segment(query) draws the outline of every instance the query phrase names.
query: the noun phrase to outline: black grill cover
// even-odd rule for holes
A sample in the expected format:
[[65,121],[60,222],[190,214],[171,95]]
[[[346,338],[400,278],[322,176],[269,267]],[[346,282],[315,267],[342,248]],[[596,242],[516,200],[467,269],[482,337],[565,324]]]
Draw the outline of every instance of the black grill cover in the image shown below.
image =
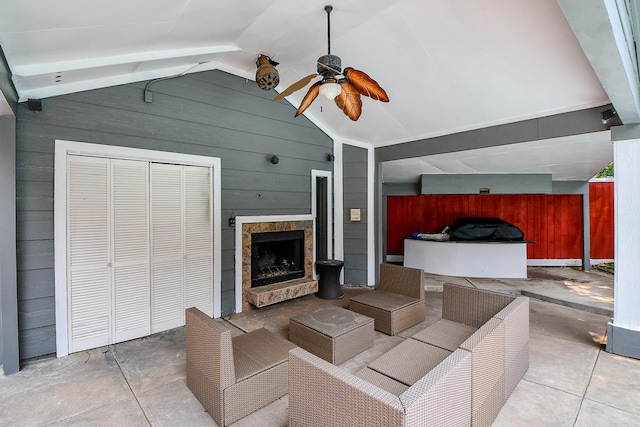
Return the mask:
[[450,240],[461,241],[523,241],[524,235],[520,228],[498,218],[482,217],[463,217],[457,219],[454,223],[449,226],[448,232],[450,236]]

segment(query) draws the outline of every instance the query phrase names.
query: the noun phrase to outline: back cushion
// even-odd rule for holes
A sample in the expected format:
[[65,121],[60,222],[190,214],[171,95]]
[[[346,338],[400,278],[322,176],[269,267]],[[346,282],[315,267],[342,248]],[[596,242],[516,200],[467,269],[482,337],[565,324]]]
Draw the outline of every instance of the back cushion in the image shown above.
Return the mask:
[[448,284],[444,284],[443,289],[443,299],[442,318],[478,328],[509,304],[515,297],[511,295],[477,289],[463,286]]
[[413,298],[424,299],[424,270],[391,264],[380,264],[380,276],[379,289],[384,291],[396,293],[408,296]]

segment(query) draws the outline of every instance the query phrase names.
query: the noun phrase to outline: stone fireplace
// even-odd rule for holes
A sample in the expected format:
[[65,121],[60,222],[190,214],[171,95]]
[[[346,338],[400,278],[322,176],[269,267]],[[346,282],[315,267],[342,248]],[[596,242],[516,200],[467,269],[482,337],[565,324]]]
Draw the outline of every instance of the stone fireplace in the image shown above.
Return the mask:
[[[317,292],[317,281],[313,280],[313,220],[289,221],[247,222],[241,224],[242,242],[242,311],[248,310],[254,307],[261,307],[289,299]],[[294,239],[296,235],[301,236],[300,255],[301,265],[289,268],[294,255],[280,256],[276,255],[274,248],[285,244],[280,242]],[[267,249],[257,245],[261,240],[275,242],[270,245],[266,245]],[[288,273],[294,270],[296,278]],[[290,253],[296,249],[285,249]],[[259,250],[261,253],[252,253]]]

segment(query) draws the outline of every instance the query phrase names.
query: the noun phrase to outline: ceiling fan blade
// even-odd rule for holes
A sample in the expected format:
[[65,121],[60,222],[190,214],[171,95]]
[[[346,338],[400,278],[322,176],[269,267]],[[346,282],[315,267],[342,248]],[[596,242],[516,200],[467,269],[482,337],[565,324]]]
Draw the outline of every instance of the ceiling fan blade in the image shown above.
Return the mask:
[[363,95],[371,97],[372,99],[379,100],[383,102],[389,102],[388,96],[382,87],[378,83],[365,73],[347,66],[343,72],[343,74],[347,80],[351,83],[357,92]]
[[309,89],[307,93],[304,97],[295,115],[296,118],[303,113],[311,104],[315,100],[319,93],[319,88],[323,81],[320,81],[313,84]]
[[290,95],[296,91],[301,89],[305,86],[314,78],[319,74],[312,74],[305,77],[294,83],[288,87],[283,91],[276,96],[273,100],[273,102],[277,102],[281,100],[285,97]]
[[342,91],[335,99],[337,105],[352,121],[357,121],[361,114],[362,110],[362,101],[359,93],[349,81],[344,81],[340,83]]

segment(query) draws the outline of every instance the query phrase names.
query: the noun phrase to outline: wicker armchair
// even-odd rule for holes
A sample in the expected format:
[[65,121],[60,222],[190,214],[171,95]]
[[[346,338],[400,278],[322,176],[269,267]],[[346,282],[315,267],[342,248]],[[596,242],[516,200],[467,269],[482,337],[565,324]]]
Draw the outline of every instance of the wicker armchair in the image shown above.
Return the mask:
[[418,269],[389,264],[381,264],[379,286],[377,290],[353,297],[350,301],[349,310],[374,318],[374,329],[389,335],[394,335],[412,326],[425,320],[424,287],[424,272]]
[[219,426],[225,426],[234,422],[287,394],[288,390],[288,351],[297,347],[283,338],[263,328],[234,337],[228,329],[196,308],[188,308],[186,312],[186,350],[187,386],[201,403]]

